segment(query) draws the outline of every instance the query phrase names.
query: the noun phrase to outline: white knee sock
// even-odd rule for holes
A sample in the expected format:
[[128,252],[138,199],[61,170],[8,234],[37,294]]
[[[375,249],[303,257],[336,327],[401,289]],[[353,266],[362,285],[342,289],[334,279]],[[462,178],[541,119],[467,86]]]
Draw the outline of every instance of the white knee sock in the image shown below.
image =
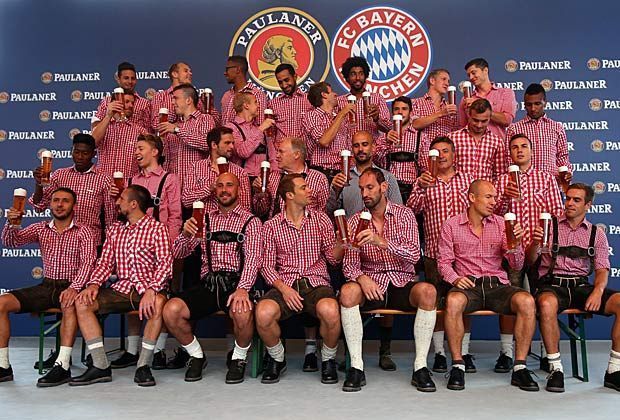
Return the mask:
[[563,372],[563,368],[561,360],[560,352],[549,354],[547,355],[549,362],[552,371],[557,370]]
[[470,340],[471,333],[467,332],[465,332],[462,341],[462,355],[464,355],[469,354],[469,350]]
[[362,350],[363,326],[361,316],[359,309],[359,304],[350,308],[341,307],[341,318],[342,326],[351,360],[351,367],[363,371],[364,365],[363,366]]
[[165,350],[168,336],[168,333],[160,333],[156,342],[156,343],[154,351],[156,353],[160,351]]
[[322,362],[328,361],[336,358],[337,350],[337,345],[335,348],[331,348],[327,346],[323,343],[321,351],[321,356]]
[[233,354],[231,360],[246,360],[248,351],[251,345],[251,343],[246,347],[244,348],[240,346],[239,345],[235,339],[234,343],[234,347]]
[[610,352],[610,359],[608,365],[607,372],[611,374],[620,371],[620,352],[619,352],[612,350]]
[[275,346],[271,347],[266,346],[268,353],[275,361],[279,362],[283,362],[285,358],[285,352],[284,347],[280,339],[277,344]]
[[10,365],[9,360],[9,348],[7,347],[3,347],[5,348],[0,348],[0,368],[8,369]]
[[416,354],[414,362],[414,372],[420,369],[427,366],[427,357],[433,335],[433,330],[435,326],[436,318],[436,310],[429,311],[418,308],[415,318],[413,330],[415,342],[415,350]]
[[183,345],[183,346],[187,352],[191,357],[199,358],[203,358],[204,357],[204,353],[202,349],[200,344],[195,336],[194,335],[192,342],[191,342],[187,345]]
[[445,331],[434,331],[433,334],[432,342],[434,347],[435,353],[445,355],[444,342]]
[[63,369],[68,370],[70,367],[70,362],[72,350],[72,347],[61,346],[56,360],[56,363],[60,364]]
[[133,336],[133,335],[127,337],[127,352],[133,355],[137,355],[138,353],[139,344],[140,340],[140,336],[137,335]]
[[505,354],[512,359],[513,355],[513,334],[500,334],[501,348],[501,352]]

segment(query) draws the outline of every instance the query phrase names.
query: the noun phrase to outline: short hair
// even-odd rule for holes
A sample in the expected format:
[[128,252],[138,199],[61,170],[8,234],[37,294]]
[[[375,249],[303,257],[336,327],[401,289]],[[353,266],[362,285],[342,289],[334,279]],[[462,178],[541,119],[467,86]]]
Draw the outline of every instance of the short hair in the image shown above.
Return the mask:
[[291,76],[294,76],[296,73],[294,68],[291,64],[287,63],[280,63],[276,68],[274,73],[277,74],[283,71],[287,70]]
[[576,189],[581,190],[585,192],[585,203],[589,203],[593,202],[594,196],[594,191],[592,187],[591,186],[584,183],[573,183],[567,188],[567,192],[572,189]]
[[300,153],[301,155],[302,160],[305,161],[307,156],[307,149],[306,144],[304,140],[298,137],[288,137],[284,139],[283,140],[283,141],[288,139],[290,141],[292,150],[295,152],[296,151]]
[[366,77],[368,77],[370,73],[370,68],[366,59],[362,57],[354,56],[355,57],[350,57],[346,59],[341,68],[341,73],[346,81],[352,68],[357,67],[361,67]]
[[295,173],[293,174],[288,174],[282,177],[277,190],[277,195],[282,198],[282,200],[286,202],[286,194],[290,192],[294,192],[295,185],[294,180],[299,178],[304,179],[303,175],[299,173]]
[[243,108],[244,104],[249,104],[250,102],[250,98],[254,97],[253,93],[247,92],[239,92],[237,93],[236,93],[233,99],[233,106],[234,110],[237,114],[243,111]]
[[244,74],[248,72],[248,64],[247,60],[244,56],[236,55],[232,55],[234,56],[229,56],[227,61],[231,62],[238,66],[242,71]]
[[172,73],[176,71],[178,71],[180,65],[183,64],[188,64],[182,61],[180,61],[175,63],[170,66],[168,72],[168,76],[171,81],[173,80]]
[[328,93],[328,88],[331,88],[331,86],[328,82],[322,81],[324,82],[319,82],[314,84],[309,88],[307,96],[310,103],[316,108],[320,107],[323,103],[322,93]]
[[212,144],[219,144],[223,135],[229,134],[233,135],[233,131],[230,127],[220,126],[214,128],[207,133],[207,141],[210,148]]
[[135,74],[136,72],[135,66],[131,63],[127,62],[123,62],[119,64],[117,68],[117,76],[121,77],[120,76],[122,72],[122,71],[129,70],[133,71]]
[[412,102],[410,98],[405,96],[402,96],[395,98],[392,104],[392,110],[394,107],[394,103],[399,102],[405,103],[408,107],[411,112],[412,108]]
[[184,83],[177,86],[173,89],[173,92],[179,91],[179,90],[183,92],[184,97],[189,97],[191,98],[194,105],[196,108],[198,105],[199,99],[199,95],[195,87],[192,85],[188,83]]
[[521,133],[517,133],[517,134],[512,135],[509,140],[509,147],[513,141],[514,140],[521,138],[524,138],[529,141],[527,142],[530,144],[530,148],[534,147],[533,146],[532,142],[525,134]]
[[483,179],[475,179],[469,186],[468,191],[468,195],[471,194],[478,194],[481,185],[485,183],[487,183],[493,186],[493,185],[490,181]]
[[464,67],[465,70],[472,66],[475,66],[481,69],[489,68],[489,65],[487,61],[483,58],[474,58],[466,63]]
[[490,103],[487,99],[481,98],[474,100],[469,109],[469,112],[473,111],[472,110],[478,114],[484,113],[488,110],[492,111],[492,108]]
[[77,133],[73,138],[72,143],[73,145],[80,144],[84,144],[88,146],[93,150],[97,149],[96,148],[96,144],[95,140],[92,135],[84,133]]
[[386,182],[386,179],[384,174],[381,169],[374,167],[370,167],[366,169],[360,174],[360,178],[365,175],[373,175],[378,183],[379,184]]
[[426,80],[427,89],[428,88],[430,88],[430,80],[435,78],[441,73],[446,73],[450,76],[450,72],[446,69],[442,68],[438,68],[430,71]]
[[128,200],[131,201],[135,200],[138,204],[138,206],[143,213],[147,212],[148,208],[153,207],[153,200],[151,194],[144,186],[133,184],[124,189],[128,192]]
[[541,84],[537,83],[533,83],[529,85],[528,86],[524,92],[524,96],[528,95],[532,95],[543,94],[543,97],[546,101],[546,92],[544,88]]
[[449,137],[445,136],[438,136],[430,142],[429,149],[430,149],[436,144],[441,143],[445,143],[451,146],[453,152],[454,151],[455,151],[454,143]]
[[63,192],[67,193],[71,195],[73,199],[73,201],[74,205],[77,201],[77,194],[71,189],[67,187],[59,187],[52,192],[52,196],[58,192]]
[[150,134],[140,134],[137,139],[138,142],[143,141],[149,144],[153,148],[158,150],[157,162],[161,165],[163,164],[165,160],[164,151],[164,147],[163,142],[160,137]]

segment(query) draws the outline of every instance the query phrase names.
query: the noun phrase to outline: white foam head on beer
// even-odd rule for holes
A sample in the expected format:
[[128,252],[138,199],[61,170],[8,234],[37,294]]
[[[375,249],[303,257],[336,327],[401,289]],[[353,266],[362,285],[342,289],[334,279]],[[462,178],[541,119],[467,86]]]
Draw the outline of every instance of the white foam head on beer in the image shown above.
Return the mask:
[[273,115],[274,113],[275,112],[271,109],[268,108],[264,110],[264,114],[267,115]]
[[435,149],[431,149],[430,151],[429,149],[429,157],[439,157],[439,151]]
[[203,92],[208,94],[212,94],[212,89],[208,88],[205,88]]
[[510,165],[508,169],[509,172],[519,172],[520,170],[519,166],[517,165]]
[[465,82],[462,82],[462,87],[464,88],[468,87],[471,88],[471,82],[467,81],[463,81]]
[[351,156],[351,152],[348,150],[345,149],[340,152],[341,157],[349,157]]
[[195,209],[204,209],[204,202],[200,201],[195,201],[194,203],[193,201],[192,208]]
[[363,219],[369,221],[372,219],[372,216],[370,212],[368,211],[362,211],[360,214],[360,219]]
[[344,209],[338,209],[334,211],[334,217],[345,216],[346,216],[346,213]]
[[116,88],[115,88],[113,92],[116,94],[124,94],[124,89],[120,87]]
[[566,166],[562,166],[558,168],[558,172],[568,172],[569,170],[570,169]]
[[371,93],[367,91],[364,91],[362,94],[363,97],[370,97],[371,95]]
[[41,154],[41,158],[52,158],[52,152],[48,150],[44,150]]
[[113,178],[123,178],[124,176],[123,172],[118,171],[113,173]]
[[27,190],[22,188],[18,188],[14,189],[14,196],[18,196],[25,197],[27,196]]
[[160,108],[159,110],[159,114],[163,114],[167,115],[169,112],[170,111],[166,108]]
[[549,220],[553,217],[552,216],[550,213],[546,213],[544,212],[540,214],[540,219],[543,220]]
[[402,121],[403,117],[403,116],[399,114],[395,114],[394,116],[393,114],[392,120],[395,121]]
[[355,103],[357,99],[356,96],[352,95],[351,95],[347,96],[347,98],[348,102],[353,103]]
[[507,221],[516,221],[516,214],[514,213],[509,213],[511,212],[504,214],[504,220]]
[[216,160],[216,164],[226,164],[228,162],[226,158],[224,157],[218,157]]
[[261,168],[270,168],[270,163],[267,161],[262,161],[261,164]]
[[447,89],[448,92],[452,91],[456,91],[456,87],[454,86],[449,86]]

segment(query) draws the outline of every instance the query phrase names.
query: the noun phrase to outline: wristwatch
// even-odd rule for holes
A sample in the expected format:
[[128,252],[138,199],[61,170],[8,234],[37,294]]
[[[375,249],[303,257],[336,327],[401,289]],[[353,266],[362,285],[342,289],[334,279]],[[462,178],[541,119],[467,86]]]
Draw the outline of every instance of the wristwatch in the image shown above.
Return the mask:
[[178,134],[180,131],[179,127],[177,125],[174,129],[174,133]]

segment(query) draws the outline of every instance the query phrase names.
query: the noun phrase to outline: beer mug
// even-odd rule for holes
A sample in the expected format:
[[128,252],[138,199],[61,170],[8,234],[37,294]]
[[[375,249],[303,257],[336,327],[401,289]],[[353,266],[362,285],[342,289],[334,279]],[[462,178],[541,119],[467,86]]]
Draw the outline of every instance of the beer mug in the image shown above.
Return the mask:
[[351,241],[349,234],[348,223],[346,217],[346,213],[344,209],[339,209],[334,211],[334,215],[336,223],[337,231],[338,236],[342,242],[344,246],[350,247]]
[[365,118],[367,119],[369,118],[370,106],[370,99],[371,93],[367,91],[362,92],[363,104],[363,109]]
[[398,142],[393,145],[396,147],[400,147],[402,143],[402,124],[403,116],[399,114],[395,114],[392,118],[393,122],[393,131],[395,131],[398,137]]
[[569,185],[568,176],[569,172],[569,168],[566,166],[562,166],[558,168],[558,169],[560,185],[562,189],[563,192],[566,193],[568,189]]
[[204,222],[204,203],[201,201],[197,201],[192,203],[192,217],[196,220],[197,232],[194,237],[197,238],[203,238]]
[[205,88],[202,95],[202,98],[205,110],[206,113],[211,114],[213,113],[214,103],[214,101],[212,89],[208,88]]
[[117,196],[116,197],[117,199],[121,195],[124,189],[124,176],[123,172],[118,171],[113,173],[113,178],[114,184],[118,190],[119,191]]
[[261,189],[262,193],[265,193],[267,189],[267,186],[270,169],[270,163],[267,161],[262,161],[261,164]]
[[42,168],[41,175],[41,186],[45,187],[49,185],[50,181],[50,177],[52,170],[52,154],[50,150],[46,150],[41,153],[41,164]]
[[[114,101],[116,101],[120,102],[124,110],[124,89],[119,87],[114,89],[114,96],[113,94]],[[121,114],[115,115],[116,120],[124,120],[125,116],[124,112],[119,113]]]
[[551,253],[551,246],[550,242],[551,238],[550,239],[551,223],[552,217],[550,213],[540,213],[540,225],[543,230],[543,236],[540,251],[544,253]]
[[451,105],[455,105],[456,103],[456,87],[454,86],[449,86],[447,90],[448,98],[448,104]]
[[357,236],[363,231],[369,228],[370,223],[372,216],[369,211],[361,211],[360,216],[355,234],[353,238],[353,242],[352,247],[360,248],[357,242]]
[[470,98],[472,95],[472,89],[471,82],[467,81],[464,81],[462,84],[462,89],[464,97],[465,98]]
[[521,189],[519,173],[520,173],[520,169],[518,165],[512,165],[508,167],[509,175],[509,179],[515,184],[518,191],[519,197],[514,200],[521,201],[522,199],[522,193]]
[[[270,138],[274,138],[276,134],[276,129],[275,122],[274,123],[274,124],[266,130],[265,135]],[[274,111],[271,109],[265,109],[264,112],[264,118],[266,119],[270,119],[275,121]]]
[[429,152],[428,156],[429,160],[429,171],[431,175],[433,178],[433,182],[430,186],[436,186],[437,184],[438,169],[439,159],[439,151],[435,149],[430,149]]
[[505,227],[507,243],[507,249],[508,247],[507,253],[513,253],[517,252],[517,247],[519,246],[519,242],[516,237],[514,233],[514,227],[516,223],[516,214],[508,212],[504,215]]
[[216,159],[216,163],[218,167],[219,173],[222,174],[228,172],[229,172],[229,164],[226,158],[224,157],[219,157]]
[[[356,109],[353,110],[353,111],[349,113],[348,118],[348,120],[350,124],[355,124],[356,122]],[[353,95],[349,95],[347,98],[348,103],[351,104],[356,104],[357,98]]]
[[342,150],[340,154],[342,159],[342,171],[346,178],[346,185],[349,185],[350,179],[350,161],[351,153],[350,151],[345,149],[346,150]]
[[22,214],[25,209],[25,204],[27,195],[27,191],[21,188],[14,189],[13,202],[12,207],[21,214],[14,220],[10,220],[10,225],[17,227],[21,227],[22,223]]

